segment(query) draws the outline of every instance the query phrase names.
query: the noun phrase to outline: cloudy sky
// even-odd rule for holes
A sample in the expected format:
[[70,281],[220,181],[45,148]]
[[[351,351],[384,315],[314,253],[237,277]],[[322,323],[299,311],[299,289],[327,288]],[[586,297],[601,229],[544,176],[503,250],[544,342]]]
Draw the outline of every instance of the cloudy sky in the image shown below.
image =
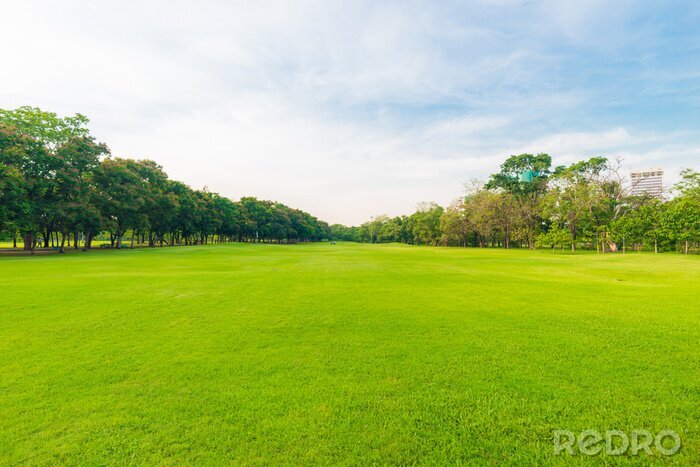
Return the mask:
[[94,135],[118,156],[155,159],[173,178],[235,198],[246,195],[278,200],[332,222],[357,224],[374,215],[411,213],[419,201],[448,202],[460,194],[465,181],[489,176],[510,153],[549,152],[557,165],[592,155],[623,156],[628,168],[665,167],[672,179],[681,167],[700,168],[700,4],[695,1],[443,1],[171,1],[4,1],[0,18],[0,108],[30,105],[64,114],[81,113],[88,115]]

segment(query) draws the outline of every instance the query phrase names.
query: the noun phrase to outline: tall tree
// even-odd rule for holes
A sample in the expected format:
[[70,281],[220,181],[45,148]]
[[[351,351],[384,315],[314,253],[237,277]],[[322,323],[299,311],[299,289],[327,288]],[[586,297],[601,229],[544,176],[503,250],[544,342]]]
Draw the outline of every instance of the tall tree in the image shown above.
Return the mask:
[[571,250],[575,251],[577,241],[588,232],[592,230],[593,213],[596,209],[600,210],[602,199],[601,192],[596,184],[592,183],[605,169],[608,160],[599,156],[573,164],[568,167],[558,167],[549,179],[549,190],[542,200],[543,215],[556,224],[569,230],[571,240]]
[[499,173],[492,175],[486,186],[489,189],[499,189],[511,195],[518,211],[518,215],[524,235],[530,249],[535,249],[535,239],[540,223],[539,211],[541,200],[547,190],[547,180],[550,173],[551,163],[551,157],[547,154],[541,153],[536,155],[524,154],[510,156],[502,165]]
[[135,164],[127,159],[115,158],[109,158],[102,161],[100,167],[95,173],[95,183],[98,194],[99,205],[105,223],[105,227],[110,233],[112,244],[117,248],[121,248],[123,237],[127,230],[137,228],[145,224],[144,220],[145,216],[143,209],[146,203],[147,189],[145,182],[141,175],[133,170]]
[[440,239],[440,220],[444,210],[442,207],[433,202],[427,202],[425,203],[420,203],[416,212],[411,216],[414,220],[413,231],[415,242],[432,245],[436,245]]
[[66,237],[72,233],[77,244],[79,229],[93,223],[95,210],[90,204],[94,193],[94,182],[93,175],[99,166],[101,157],[109,155],[109,149],[103,144],[97,144],[92,137],[81,136],[73,138],[61,144],[55,151],[55,156],[57,160],[55,176],[56,187],[54,192],[55,220],[57,231],[61,233],[60,252],[64,252]]
[[13,191],[24,195],[20,203],[14,206],[11,214],[15,227],[21,232],[25,250],[33,251],[36,240],[36,235],[44,221],[52,210],[51,197],[55,187],[56,158],[52,157],[41,143],[34,138],[21,132],[14,127],[0,122],[0,162],[5,168],[6,177],[12,176]]
[[464,199],[457,199],[444,211],[440,221],[440,228],[442,235],[442,243],[448,245],[467,246],[470,237],[475,232],[475,228],[470,219],[469,213]]
[[19,218],[24,210],[26,201],[21,175],[17,169],[0,162],[0,232],[7,230],[13,230],[14,235],[14,227],[9,227],[14,225],[15,220]]

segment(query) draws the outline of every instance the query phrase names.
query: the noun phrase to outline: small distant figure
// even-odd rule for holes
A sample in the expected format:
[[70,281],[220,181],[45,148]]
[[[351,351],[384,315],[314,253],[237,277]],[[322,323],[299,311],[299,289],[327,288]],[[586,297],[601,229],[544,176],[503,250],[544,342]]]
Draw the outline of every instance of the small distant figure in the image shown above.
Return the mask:
[[336,245],[336,242],[335,241],[331,241],[330,244],[332,245]]

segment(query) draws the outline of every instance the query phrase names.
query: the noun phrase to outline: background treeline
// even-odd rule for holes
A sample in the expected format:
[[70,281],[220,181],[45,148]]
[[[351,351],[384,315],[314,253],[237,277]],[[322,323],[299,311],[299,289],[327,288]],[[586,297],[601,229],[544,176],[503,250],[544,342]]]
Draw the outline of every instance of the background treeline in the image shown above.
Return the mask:
[[596,157],[564,167],[551,168],[551,157],[546,154],[521,154],[507,159],[498,174],[493,174],[485,184],[476,182],[467,188],[467,194],[446,208],[433,203],[421,203],[413,215],[396,217],[378,216],[358,227],[330,226],[333,238],[363,242],[399,242],[415,244],[485,247],[570,248],[590,248],[603,252],[647,249],[657,251],[668,250],[688,253],[696,249],[700,240],[700,173],[690,170],[681,171],[681,180],[674,188],[675,198],[665,200],[644,196],[630,196],[630,188],[621,172],[621,161]]
[[171,180],[158,164],[152,161],[112,158],[106,145],[96,142],[87,129],[88,119],[80,114],[63,118],[36,108],[24,107],[14,110],[0,110],[0,236],[17,244],[19,240],[25,250],[54,245],[62,251],[70,244],[74,248],[90,248],[94,239],[101,236],[109,239],[112,247],[143,245],[185,245],[237,241],[293,242],[318,240],[330,237],[328,225],[307,213],[276,202],[247,197],[235,202],[206,190],[195,190],[180,182]]

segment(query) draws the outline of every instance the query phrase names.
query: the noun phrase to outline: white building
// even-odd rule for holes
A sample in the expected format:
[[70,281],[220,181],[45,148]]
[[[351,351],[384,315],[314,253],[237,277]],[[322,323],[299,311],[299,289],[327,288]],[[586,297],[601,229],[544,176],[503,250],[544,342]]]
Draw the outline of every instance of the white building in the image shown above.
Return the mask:
[[659,168],[643,170],[633,170],[630,175],[631,181],[631,195],[639,196],[647,194],[654,197],[661,198],[663,193],[663,169]]

